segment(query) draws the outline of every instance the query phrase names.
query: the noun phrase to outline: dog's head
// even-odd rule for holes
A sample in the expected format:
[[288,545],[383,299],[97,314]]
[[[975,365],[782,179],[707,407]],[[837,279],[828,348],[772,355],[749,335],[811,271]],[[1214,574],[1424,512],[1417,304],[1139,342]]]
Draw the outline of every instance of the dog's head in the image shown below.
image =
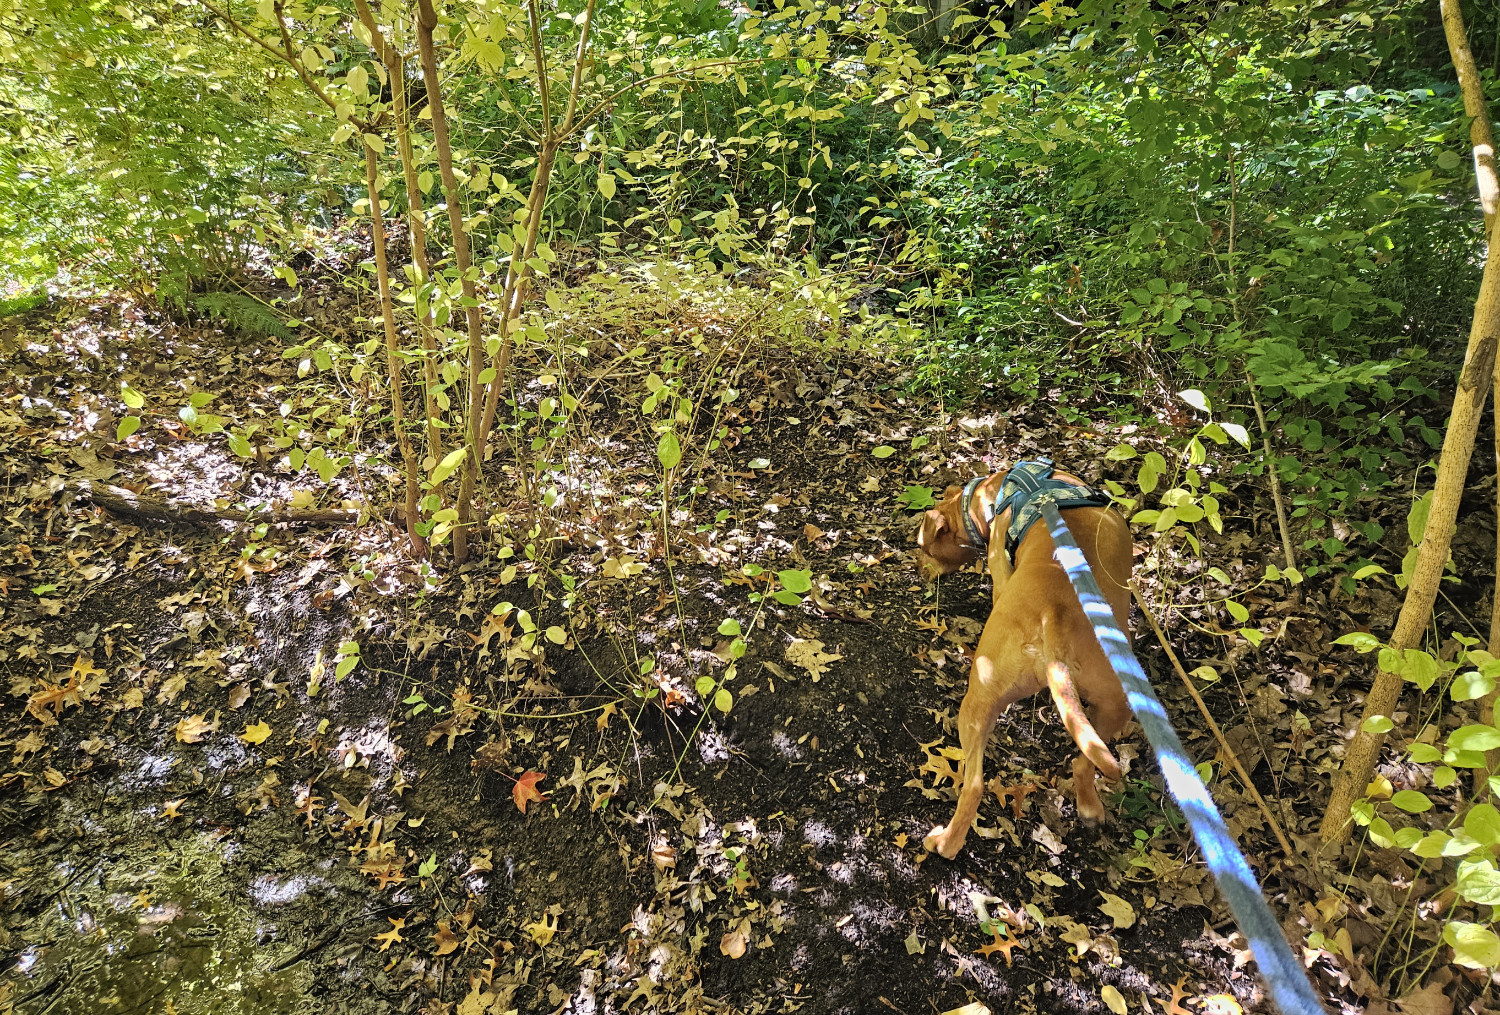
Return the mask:
[[917,560],[922,573],[930,580],[938,576],[950,573],[970,564],[980,556],[981,550],[967,541],[962,516],[961,496],[963,487],[954,485],[947,488],[940,503],[925,513],[917,533]]

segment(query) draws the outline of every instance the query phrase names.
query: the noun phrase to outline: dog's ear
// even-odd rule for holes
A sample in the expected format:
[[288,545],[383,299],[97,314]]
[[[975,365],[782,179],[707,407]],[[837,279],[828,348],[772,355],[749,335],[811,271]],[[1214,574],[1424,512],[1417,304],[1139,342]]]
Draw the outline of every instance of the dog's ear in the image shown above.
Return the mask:
[[944,500],[950,500],[960,495],[963,489],[962,485],[949,485],[944,492]]
[[923,528],[929,528],[931,537],[936,537],[949,529],[949,522],[946,514],[939,509],[933,508],[925,512],[928,525]]

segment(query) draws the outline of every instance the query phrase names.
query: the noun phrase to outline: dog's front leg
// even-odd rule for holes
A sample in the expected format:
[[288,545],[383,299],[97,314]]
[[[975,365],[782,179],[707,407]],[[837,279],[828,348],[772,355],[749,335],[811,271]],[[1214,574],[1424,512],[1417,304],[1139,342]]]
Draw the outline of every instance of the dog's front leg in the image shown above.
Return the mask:
[[950,860],[959,852],[977,814],[984,790],[983,761],[987,740],[1001,712],[1011,704],[1038,689],[1034,682],[1022,679],[1026,657],[1020,646],[1007,644],[1007,639],[999,633],[998,610],[987,624],[976,651],[969,682],[958,716],[960,744],[964,757],[958,800],[954,816],[947,825],[934,828],[924,840],[924,847]]

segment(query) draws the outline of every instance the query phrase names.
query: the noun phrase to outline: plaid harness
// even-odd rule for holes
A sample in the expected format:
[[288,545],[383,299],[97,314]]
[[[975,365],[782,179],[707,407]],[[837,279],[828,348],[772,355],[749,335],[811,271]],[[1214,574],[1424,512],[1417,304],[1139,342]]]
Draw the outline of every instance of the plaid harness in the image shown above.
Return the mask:
[[[1041,516],[1041,502],[1055,503],[1060,510],[1088,506],[1108,506],[1111,502],[1108,494],[1095,488],[1077,485],[1052,477],[1055,470],[1053,460],[1045,458],[1019,462],[1008,472],[996,499],[984,512],[987,525],[992,525],[995,517],[1009,509],[1010,513],[1004,548],[1008,559],[1013,562],[1015,550],[1029,529]],[[975,477],[965,485],[960,502],[961,513],[970,544],[981,550],[987,543],[987,539],[973,519],[970,509],[975,488],[988,477]]]

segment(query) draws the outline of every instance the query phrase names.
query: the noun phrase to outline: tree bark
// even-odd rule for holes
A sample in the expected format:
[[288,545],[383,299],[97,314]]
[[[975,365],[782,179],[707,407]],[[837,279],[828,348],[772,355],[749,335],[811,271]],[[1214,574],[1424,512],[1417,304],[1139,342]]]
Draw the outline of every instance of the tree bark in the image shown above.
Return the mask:
[[[387,70],[392,94],[392,109],[398,149],[408,201],[408,224],[411,263],[416,271],[418,285],[426,284],[431,278],[426,246],[426,224],[423,195],[419,185],[410,130],[410,116],[407,96],[405,58],[392,40],[385,39],[366,0],[356,0],[355,6],[361,21],[371,34],[372,46]],[[444,455],[434,395],[437,384],[436,362],[437,350],[430,313],[417,315],[416,324],[423,352],[424,406],[428,461],[423,468],[432,469]]]
[[478,439],[483,407],[483,390],[479,379],[484,358],[481,314],[474,281],[470,276],[471,258],[469,241],[464,225],[457,181],[453,171],[451,146],[438,73],[433,37],[438,18],[430,0],[418,0],[417,31],[420,57],[432,120],[434,140],[453,239],[455,263],[460,273],[468,340],[468,409],[465,415],[465,435],[468,451],[464,464],[457,505],[458,523],[454,530],[454,554],[456,563],[462,564],[468,560],[468,529],[472,522],[472,502],[479,466]]
[[[1459,3],[1454,0],[1439,0],[1445,33],[1465,104],[1465,112],[1471,119],[1470,129],[1478,192],[1485,223],[1485,233],[1491,249],[1496,214],[1500,207],[1500,177],[1497,172],[1493,131],[1478,70],[1470,49]],[[1493,655],[1500,654],[1500,583],[1492,593],[1492,608],[1487,649]],[[1500,372],[1494,376],[1493,412],[1496,416],[1495,453],[1496,469],[1500,471]],[[1493,690],[1481,700],[1480,723],[1493,726],[1497,692]],[[1488,775],[1500,762],[1500,750],[1488,752],[1486,770],[1475,770],[1476,789],[1482,789]],[[1497,539],[1495,572],[1500,580],[1500,539]],[[1500,487],[1497,487],[1497,517],[1500,517]]]
[[384,329],[393,423],[402,460],[405,480],[405,523],[412,554],[421,560],[427,556],[427,543],[416,531],[420,488],[416,456],[405,426],[405,412],[402,388],[402,373],[390,286],[384,222],[380,204],[377,155],[369,144],[361,141],[366,163],[367,192],[370,205],[372,236],[377,272],[378,291]]

